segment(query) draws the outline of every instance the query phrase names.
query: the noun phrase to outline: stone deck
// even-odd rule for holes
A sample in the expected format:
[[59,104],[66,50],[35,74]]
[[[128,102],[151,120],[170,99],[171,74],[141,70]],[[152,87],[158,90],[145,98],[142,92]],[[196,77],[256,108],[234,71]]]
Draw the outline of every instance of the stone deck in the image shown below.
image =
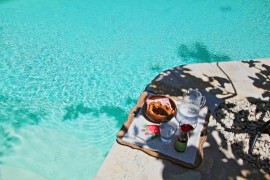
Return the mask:
[[[269,174],[256,169],[236,155],[232,150],[230,145],[224,139],[220,133],[216,129],[216,124],[210,121],[208,125],[207,135],[208,139],[204,146],[204,159],[202,164],[196,169],[188,169],[165,160],[152,157],[141,151],[124,146],[115,142],[112,147],[102,166],[100,168],[95,179],[153,179],[157,180],[162,179],[270,179]],[[148,92],[167,94],[177,96],[181,96],[186,89],[191,88],[197,88],[206,96],[208,108],[212,111],[221,103],[227,100],[240,100],[244,99],[251,100],[269,100],[270,80],[270,59],[258,59],[250,61],[239,61],[212,63],[195,64],[176,67],[168,70],[161,73],[146,87],[146,91],[142,93],[135,107],[130,110],[129,118],[132,118],[132,112],[142,106]]]

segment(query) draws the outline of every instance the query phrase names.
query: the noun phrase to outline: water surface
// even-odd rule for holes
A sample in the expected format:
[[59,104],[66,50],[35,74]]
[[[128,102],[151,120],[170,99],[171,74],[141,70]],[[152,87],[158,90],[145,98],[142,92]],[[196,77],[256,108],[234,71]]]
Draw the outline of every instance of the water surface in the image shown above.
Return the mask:
[[270,39],[270,5],[267,0],[255,1],[227,1],[169,0],[146,1],[108,0],[0,0],[0,144],[0,163],[32,171],[49,179],[91,179],[95,175],[115,140],[116,133],[126,118],[129,110],[135,103],[144,87],[160,72],[172,67],[188,63],[238,60],[255,58],[270,57],[269,43]]

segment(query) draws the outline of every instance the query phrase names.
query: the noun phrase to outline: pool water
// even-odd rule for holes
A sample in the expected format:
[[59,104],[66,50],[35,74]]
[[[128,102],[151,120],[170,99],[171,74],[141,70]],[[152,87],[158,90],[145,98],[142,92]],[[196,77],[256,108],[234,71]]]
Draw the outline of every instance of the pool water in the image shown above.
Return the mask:
[[238,60],[270,57],[270,4],[268,0],[254,1],[240,1],[226,0],[220,1],[206,0],[202,1],[194,0],[185,1],[181,0],[159,0],[151,1],[139,0],[135,1],[123,0],[0,0],[0,144],[0,164],[28,170],[49,179],[92,179],[115,141],[116,134],[122,123],[126,120],[128,112],[135,104],[137,99],[144,88],[158,73],[172,67],[188,63]]

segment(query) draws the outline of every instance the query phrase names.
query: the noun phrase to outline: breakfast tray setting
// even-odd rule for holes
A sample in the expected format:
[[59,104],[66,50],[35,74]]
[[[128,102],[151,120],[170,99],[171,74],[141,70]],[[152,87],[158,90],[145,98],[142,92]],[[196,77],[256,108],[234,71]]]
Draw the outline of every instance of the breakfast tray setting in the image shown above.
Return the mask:
[[[168,144],[162,143],[159,136],[151,133],[152,127],[160,125],[149,120],[149,118],[145,115],[144,108],[140,108],[135,116],[129,116],[128,120],[125,122],[120,130],[117,134],[117,142],[122,145],[128,146],[132,148],[140,150],[154,157],[166,159],[177,164],[182,165],[189,168],[194,168],[198,167],[201,163],[203,158],[203,145],[207,138],[206,133],[202,133],[207,125],[208,108],[204,106],[200,111],[198,118],[198,122],[197,126],[190,135],[187,145],[186,151],[182,152],[175,151],[174,144],[177,138],[177,133],[173,136],[171,142]],[[169,123],[175,127],[179,128],[177,120],[173,117],[168,123]],[[174,101],[176,104],[180,103],[175,97]],[[179,131],[177,128],[177,132]]]

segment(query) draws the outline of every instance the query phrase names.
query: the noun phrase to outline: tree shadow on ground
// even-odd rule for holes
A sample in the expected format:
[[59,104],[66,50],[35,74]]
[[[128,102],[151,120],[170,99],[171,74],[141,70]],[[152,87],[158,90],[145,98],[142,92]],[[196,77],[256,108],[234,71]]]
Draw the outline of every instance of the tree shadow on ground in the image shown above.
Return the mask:
[[[252,81],[253,79],[253,85],[259,89],[263,90],[262,97],[267,98],[269,98],[270,96],[270,66],[269,66],[265,64],[261,64],[261,62],[257,61],[246,61],[242,62],[249,65],[249,68],[257,69],[258,71],[255,75],[257,76],[255,77],[249,77]],[[258,101],[258,98],[250,97],[248,97],[248,100],[251,101]]]
[[[209,74],[202,74],[202,76],[195,76],[191,73],[193,70],[185,66],[185,65],[172,68],[161,73],[153,79],[151,83],[146,87],[146,90],[151,92],[164,94],[164,93],[176,96],[181,96],[189,87],[194,89],[199,87],[202,92],[207,96],[209,94],[214,95],[206,99],[214,98],[216,100],[211,100],[212,102],[217,101],[217,96],[224,96],[219,100],[223,99],[223,100],[231,98],[237,95],[234,85],[231,81],[230,77],[220,67],[218,62],[221,61],[230,60],[231,58],[227,55],[211,53],[205,45],[201,43],[196,42],[193,46],[189,47],[183,44],[178,48],[178,54],[182,61],[187,62],[191,62],[191,59],[198,63],[203,62],[216,62],[216,66],[212,68],[218,68],[223,74],[223,76],[217,76]],[[228,91],[224,86],[229,85],[232,87],[233,91]],[[208,107],[214,105],[212,104],[208,104]],[[210,93],[204,93],[206,90]]]
[[[203,74],[203,78],[208,80],[203,80],[202,78],[194,76],[190,73],[193,71],[185,66],[179,66],[168,70],[161,73],[144,89],[147,91],[152,92],[156,94],[167,94],[175,96],[182,96],[189,88],[193,89],[197,89],[201,91],[204,96],[208,99],[207,105],[212,111],[219,104],[227,99],[234,98],[237,94],[233,84],[227,74],[224,72],[223,77],[213,75],[209,75]],[[225,86],[231,86],[232,91],[227,90]],[[219,69],[219,65],[217,62],[216,65]],[[222,96],[222,98],[218,97]]]
[[[264,124],[266,120],[269,120],[269,115],[265,113],[270,111],[270,102],[260,100],[256,102],[243,101],[222,103],[212,115],[218,126],[216,129],[223,134],[226,134],[226,138],[224,137],[227,142],[231,144],[235,157],[240,157],[246,161],[255,168],[264,170],[270,174],[269,163],[269,159],[261,159],[258,154],[252,153],[252,140],[255,136],[258,128]],[[261,151],[265,148],[261,147]]]
[[[194,65],[184,65],[173,68],[160,73],[149,83],[145,89],[145,91],[157,94],[166,94],[176,96],[182,96],[187,89],[191,88],[200,90],[207,100],[207,105],[211,113],[218,108],[220,108],[219,105],[231,99],[237,98],[239,93],[229,74],[222,68],[222,64],[216,62],[202,68],[202,67]],[[238,177],[251,178],[261,178],[268,177],[258,170],[255,169],[245,161],[243,163],[239,163],[241,157],[237,156],[235,152],[231,151],[231,146],[228,145],[223,134],[216,130],[217,126],[215,124],[211,124],[208,128],[208,137],[209,147],[204,147],[205,159],[201,166],[192,171],[199,171],[202,175],[202,179],[222,179],[226,178],[237,179]],[[238,65],[245,66],[248,64],[250,70],[253,71],[256,77],[245,77],[254,81],[249,86],[254,86],[259,89],[264,90],[262,94],[258,91],[258,95],[262,95],[264,98],[269,98],[269,66],[255,61],[238,62]],[[189,48],[182,44],[179,49],[179,56],[184,59],[197,59],[197,62],[203,61],[208,58],[209,62],[216,61],[230,60],[229,56],[225,55],[217,55],[210,53],[206,46],[196,42],[195,48]],[[163,178],[170,178],[172,174],[179,174],[190,169],[175,167],[171,162],[165,161],[164,162]],[[227,128],[228,131],[244,131],[244,127],[251,126],[250,122],[243,122],[243,128],[239,128],[236,121],[231,128]],[[248,113],[243,110],[234,115],[240,116],[244,119],[248,118]],[[261,101],[261,98],[248,97],[244,98],[248,100]],[[229,105],[228,110],[233,107],[233,105]],[[256,102],[254,106],[259,106]],[[257,124],[260,125],[260,119]]]

